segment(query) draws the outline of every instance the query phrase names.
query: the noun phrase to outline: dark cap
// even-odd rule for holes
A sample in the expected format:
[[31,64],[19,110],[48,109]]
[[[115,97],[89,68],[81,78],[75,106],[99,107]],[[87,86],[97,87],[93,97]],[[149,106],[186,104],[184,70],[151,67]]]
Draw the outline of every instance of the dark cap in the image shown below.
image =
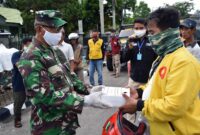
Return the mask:
[[196,22],[193,20],[189,18],[185,19],[184,20],[180,22],[180,27],[183,26],[181,27],[192,28],[196,28]]
[[40,24],[38,25],[42,25],[50,27],[60,27],[67,23],[67,22],[61,19],[61,15],[60,11],[56,10],[39,10],[41,11],[36,11],[35,21],[35,25]]

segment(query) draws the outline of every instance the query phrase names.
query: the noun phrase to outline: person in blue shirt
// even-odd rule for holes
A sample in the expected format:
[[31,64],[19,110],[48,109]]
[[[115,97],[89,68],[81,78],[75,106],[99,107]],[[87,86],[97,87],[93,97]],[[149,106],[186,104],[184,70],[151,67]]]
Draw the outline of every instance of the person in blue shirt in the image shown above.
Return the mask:
[[12,81],[13,91],[14,107],[14,118],[15,116],[14,125],[17,129],[18,128],[22,127],[21,120],[21,109],[24,103],[26,98],[26,94],[25,89],[23,82],[23,79],[16,65],[16,64],[19,60],[22,53],[28,46],[31,42],[32,40],[28,38],[24,38],[22,42],[22,49],[19,51],[14,53],[12,56],[11,60],[13,65],[12,74]]

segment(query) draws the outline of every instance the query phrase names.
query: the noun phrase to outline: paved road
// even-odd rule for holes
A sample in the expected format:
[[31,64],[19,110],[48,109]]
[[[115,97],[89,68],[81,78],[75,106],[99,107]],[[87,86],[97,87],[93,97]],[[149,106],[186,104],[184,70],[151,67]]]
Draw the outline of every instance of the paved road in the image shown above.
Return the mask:
[[[77,135],[101,135],[102,128],[104,123],[108,117],[112,115],[117,109],[118,108],[106,109],[100,109],[89,107],[85,107],[81,115],[79,115],[79,121],[81,126],[82,127],[77,129]],[[23,127],[18,129],[15,129],[13,125],[13,117],[12,117],[1,123],[0,124],[0,135],[28,135],[30,134],[29,129],[29,123],[30,113],[30,109],[28,109],[23,111],[22,121]],[[127,74],[126,72],[122,72],[121,76],[118,78],[113,78],[115,77],[111,76],[111,73],[107,71],[108,70],[104,67],[103,75],[104,79],[104,84],[108,86],[125,86],[128,79],[127,78]]]

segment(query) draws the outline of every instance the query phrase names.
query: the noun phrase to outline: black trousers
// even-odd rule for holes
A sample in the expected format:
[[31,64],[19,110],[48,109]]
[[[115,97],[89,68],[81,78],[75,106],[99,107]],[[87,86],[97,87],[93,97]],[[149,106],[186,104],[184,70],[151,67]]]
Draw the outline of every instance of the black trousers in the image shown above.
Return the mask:
[[13,92],[14,102],[14,113],[15,119],[20,120],[21,120],[21,109],[26,99],[26,95],[25,91],[21,91],[19,92]]

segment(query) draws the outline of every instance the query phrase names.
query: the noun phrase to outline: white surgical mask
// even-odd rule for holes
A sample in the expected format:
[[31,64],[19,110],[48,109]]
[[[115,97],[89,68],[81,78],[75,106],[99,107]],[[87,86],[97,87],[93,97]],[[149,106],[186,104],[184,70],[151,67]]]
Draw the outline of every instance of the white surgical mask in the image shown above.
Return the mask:
[[23,49],[25,51],[29,48],[26,46],[24,46]]
[[136,36],[136,37],[140,38],[144,36],[146,33],[146,29],[142,29],[144,30],[134,30],[134,32]]
[[49,32],[46,30],[45,29],[45,33],[43,37],[44,39],[48,44],[48,45],[53,46],[54,46],[58,45],[61,40],[62,36],[62,33],[61,32],[57,33],[53,33]]

